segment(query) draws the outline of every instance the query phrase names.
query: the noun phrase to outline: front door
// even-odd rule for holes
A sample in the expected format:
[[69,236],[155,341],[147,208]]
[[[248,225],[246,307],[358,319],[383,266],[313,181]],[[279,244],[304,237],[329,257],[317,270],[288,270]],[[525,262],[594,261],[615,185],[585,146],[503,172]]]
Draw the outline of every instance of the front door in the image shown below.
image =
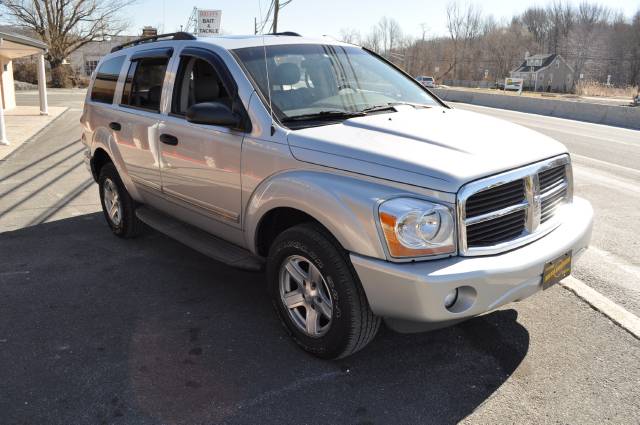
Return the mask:
[[218,220],[234,225],[240,225],[241,199],[241,182],[240,178],[241,150],[244,133],[230,128],[189,123],[185,118],[188,108],[195,103],[210,102],[220,102],[231,106],[233,89],[219,78],[219,65],[207,60],[208,54],[201,57],[194,53],[188,54],[182,53],[175,80],[170,113],[162,118],[158,128],[162,166],[162,189],[164,194],[178,202],[202,212]]

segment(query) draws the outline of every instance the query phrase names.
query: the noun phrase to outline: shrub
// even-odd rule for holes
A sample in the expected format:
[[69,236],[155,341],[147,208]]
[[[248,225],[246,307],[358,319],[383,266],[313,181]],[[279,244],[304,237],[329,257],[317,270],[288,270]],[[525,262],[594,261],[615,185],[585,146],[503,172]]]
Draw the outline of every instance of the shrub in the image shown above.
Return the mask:
[[592,81],[580,81],[576,86],[576,95],[587,96],[612,97],[622,97],[633,98],[638,92],[639,88],[631,86],[623,87],[616,87]]

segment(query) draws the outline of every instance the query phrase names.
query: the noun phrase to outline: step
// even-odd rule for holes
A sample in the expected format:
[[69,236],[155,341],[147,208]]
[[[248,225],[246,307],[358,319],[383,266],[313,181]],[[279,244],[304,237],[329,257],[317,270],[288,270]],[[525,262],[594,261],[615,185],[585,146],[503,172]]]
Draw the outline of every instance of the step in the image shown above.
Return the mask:
[[264,260],[245,249],[239,247],[210,234],[198,228],[149,207],[141,206],[136,209],[136,216],[147,225],[164,234],[211,258],[215,260],[236,268],[253,271],[258,271],[262,270],[264,264]]

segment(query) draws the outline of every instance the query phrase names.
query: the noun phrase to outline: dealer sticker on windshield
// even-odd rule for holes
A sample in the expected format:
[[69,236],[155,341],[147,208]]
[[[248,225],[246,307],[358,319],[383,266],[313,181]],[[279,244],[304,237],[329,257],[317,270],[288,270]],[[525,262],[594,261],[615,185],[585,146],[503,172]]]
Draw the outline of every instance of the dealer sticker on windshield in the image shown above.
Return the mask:
[[569,252],[545,264],[542,279],[542,289],[545,290],[559,282],[566,277],[570,275],[571,271],[572,252]]

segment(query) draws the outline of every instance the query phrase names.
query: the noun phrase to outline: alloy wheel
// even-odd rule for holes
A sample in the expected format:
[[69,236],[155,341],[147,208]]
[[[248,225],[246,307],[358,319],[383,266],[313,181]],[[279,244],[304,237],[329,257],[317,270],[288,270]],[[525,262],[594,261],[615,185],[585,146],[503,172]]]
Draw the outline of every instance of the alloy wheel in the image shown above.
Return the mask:
[[316,338],[324,335],[329,330],[333,315],[333,300],[327,284],[320,271],[310,260],[298,255],[293,255],[285,259],[280,268],[279,281],[280,294],[281,300],[291,319],[298,329],[308,336]]

